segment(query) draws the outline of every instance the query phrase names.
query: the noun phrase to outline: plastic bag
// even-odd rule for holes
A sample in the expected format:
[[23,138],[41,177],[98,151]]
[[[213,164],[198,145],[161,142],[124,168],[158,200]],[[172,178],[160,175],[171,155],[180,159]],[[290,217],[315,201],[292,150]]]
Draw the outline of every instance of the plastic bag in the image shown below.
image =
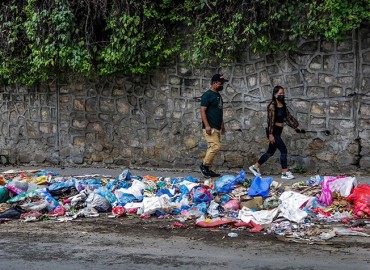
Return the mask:
[[91,193],[86,200],[87,208],[94,208],[99,212],[106,212],[111,209],[111,206],[108,200],[98,194],[94,193]]
[[160,196],[165,194],[169,196],[169,197],[173,197],[175,194],[175,190],[173,189],[159,189],[156,194],[156,196]]
[[352,193],[348,196],[346,200],[353,203],[354,205],[354,212],[356,215],[363,216],[363,214],[365,214],[370,215],[370,186],[366,184],[361,184],[354,188]]
[[42,199],[34,202],[27,203],[20,205],[21,208],[26,211],[32,211],[30,210],[36,211],[40,211],[48,207],[49,203],[46,200]]
[[349,177],[341,176],[333,177],[329,176],[325,176],[323,181],[320,183],[322,186],[322,192],[319,197],[318,199],[319,203],[325,206],[327,206],[331,205],[333,201],[332,196],[332,192],[339,192],[342,196],[347,197],[350,193],[353,187],[357,185],[357,182],[355,177]]
[[146,186],[145,183],[142,182],[138,180],[133,180],[132,185],[128,188],[124,188],[116,189],[114,192],[117,198],[121,196],[121,194],[130,194],[137,198],[138,198],[142,197],[143,193],[143,189],[144,190]]
[[233,199],[231,200],[230,200],[223,205],[224,209],[227,210],[239,210],[240,208],[240,204],[239,200]]
[[215,190],[219,193],[228,193],[234,189],[234,185],[235,185],[241,182],[245,179],[245,171],[242,170],[236,177],[232,175],[225,175],[218,179],[215,183]]
[[332,192],[339,192],[342,196],[346,197],[349,196],[353,188],[357,186],[357,181],[355,177],[338,177],[333,181],[329,182],[329,187]]
[[138,211],[138,213],[143,214],[151,214],[155,212],[156,211],[169,212],[169,211],[171,207],[170,199],[167,195],[163,195],[159,197],[144,197],[142,206]]
[[47,189],[52,196],[57,196],[62,194],[68,192],[70,188],[72,185],[69,184],[69,182],[55,182],[48,186]]
[[48,202],[48,206],[46,207],[47,211],[51,211],[55,209],[59,204],[57,200],[45,189],[43,190],[37,190],[35,191],[37,195],[41,197],[46,201]]
[[6,187],[10,190],[17,194],[17,195],[27,191],[28,187],[28,182],[22,181],[13,180],[7,184]]
[[48,213],[49,218],[50,217],[59,216],[64,216],[66,212],[66,210],[63,206],[59,205],[55,208],[55,209]]
[[0,203],[4,203],[5,202],[9,199],[9,195],[8,190],[5,186],[0,186]]
[[220,212],[219,210],[220,204],[216,203],[215,201],[211,201],[211,202],[207,210],[208,215],[212,217],[213,218],[215,218],[219,216]]
[[254,197],[254,196],[258,196],[267,197],[269,193],[270,186],[272,182],[272,177],[260,177],[256,176],[252,181],[252,183],[249,189],[248,190],[248,195]]
[[205,188],[203,187],[199,187],[194,189],[193,200],[196,203],[207,202],[212,200],[213,198],[212,194]]
[[118,200],[119,204],[120,205],[124,206],[129,203],[133,202],[137,200],[135,196],[131,194],[125,193],[115,193],[116,196]]
[[280,212],[280,215],[291,221],[293,221],[299,223],[303,221],[307,216],[307,212],[301,209],[305,203],[311,199],[311,197],[296,192],[290,191],[284,191],[279,198],[280,202],[280,204],[278,208]]
[[112,209],[112,214],[116,217],[121,217],[125,215],[126,213],[126,209],[122,206],[114,206]]
[[120,175],[116,177],[116,179],[121,181],[124,180],[124,181],[127,180],[131,180],[132,176],[132,175],[129,169],[125,169]]
[[94,193],[96,193],[103,197],[107,200],[109,201],[109,202],[112,206],[116,204],[117,200],[116,196],[110,191],[105,187],[100,187],[100,188],[94,191]]

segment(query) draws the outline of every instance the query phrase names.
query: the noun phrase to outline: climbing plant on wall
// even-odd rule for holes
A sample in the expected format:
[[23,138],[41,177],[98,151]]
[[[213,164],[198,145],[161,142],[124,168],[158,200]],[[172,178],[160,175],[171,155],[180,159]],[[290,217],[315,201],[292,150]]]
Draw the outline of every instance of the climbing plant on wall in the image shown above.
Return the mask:
[[285,0],[182,0],[178,1],[168,0],[89,0],[5,0],[0,2],[0,84],[20,83],[31,85],[66,72],[72,72],[87,76],[97,76],[117,73],[130,74],[144,74],[179,57],[189,65],[197,66],[215,61],[223,65],[230,64],[248,48],[255,52],[272,52],[293,50],[300,38],[321,37],[331,40],[339,40],[347,36],[349,32],[370,21],[370,0]]

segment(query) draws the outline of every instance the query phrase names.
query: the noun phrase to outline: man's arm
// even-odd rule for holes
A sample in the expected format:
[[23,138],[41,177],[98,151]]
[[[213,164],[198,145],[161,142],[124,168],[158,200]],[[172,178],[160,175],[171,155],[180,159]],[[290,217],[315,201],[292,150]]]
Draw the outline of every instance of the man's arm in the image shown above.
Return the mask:
[[203,106],[202,105],[200,110],[201,114],[201,118],[205,126],[206,133],[210,135],[211,133],[212,128],[210,126],[206,115],[206,111],[207,107]]

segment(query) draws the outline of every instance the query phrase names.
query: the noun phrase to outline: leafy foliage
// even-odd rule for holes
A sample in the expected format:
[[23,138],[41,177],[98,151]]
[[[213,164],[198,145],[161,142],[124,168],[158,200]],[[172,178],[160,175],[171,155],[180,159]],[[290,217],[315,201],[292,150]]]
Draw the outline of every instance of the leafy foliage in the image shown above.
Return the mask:
[[127,74],[144,74],[179,57],[189,65],[197,66],[215,61],[224,65],[230,64],[248,48],[255,52],[272,52],[292,50],[300,38],[321,37],[331,40],[341,40],[351,31],[360,27],[370,19],[370,0],[349,1],[345,0],[222,0],[124,0],[49,0],[5,0],[0,2],[0,72],[1,84],[21,83],[31,85],[66,72],[73,72],[88,76],[122,73]]

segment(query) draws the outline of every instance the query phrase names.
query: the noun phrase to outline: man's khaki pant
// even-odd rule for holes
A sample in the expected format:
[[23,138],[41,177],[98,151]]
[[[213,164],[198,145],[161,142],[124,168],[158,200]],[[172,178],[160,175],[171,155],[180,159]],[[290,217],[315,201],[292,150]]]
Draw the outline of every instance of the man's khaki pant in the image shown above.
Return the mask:
[[203,135],[207,142],[207,149],[206,154],[203,160],[203,164],[208,167],[211,168],[215,157],[216,155],[219,151],[221,147],[220,138],[220,131],[215,129],[213,133],[214,134],[209,135],[207,134],[205,129],[203,129]]

